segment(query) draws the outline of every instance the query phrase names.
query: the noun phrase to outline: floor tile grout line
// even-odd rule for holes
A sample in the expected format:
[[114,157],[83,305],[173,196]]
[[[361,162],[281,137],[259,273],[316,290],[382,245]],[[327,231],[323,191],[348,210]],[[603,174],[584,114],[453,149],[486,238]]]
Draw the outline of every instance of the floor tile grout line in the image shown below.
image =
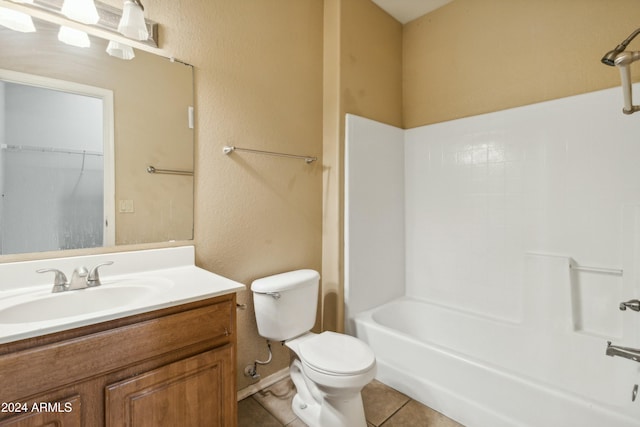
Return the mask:
[[406,401],[385,419],[382,422],[379,426],[375,426],[377,427],[381,427],[395,415],[403,408],[413,400],[410,398],[409,397]]

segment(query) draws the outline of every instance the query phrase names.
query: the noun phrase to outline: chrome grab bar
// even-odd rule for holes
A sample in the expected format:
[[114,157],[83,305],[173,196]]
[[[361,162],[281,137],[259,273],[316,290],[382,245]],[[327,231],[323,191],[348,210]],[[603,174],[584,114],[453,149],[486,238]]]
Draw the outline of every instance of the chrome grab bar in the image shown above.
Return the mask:
[[607,343],[606,355],[612,357],[616,356],[625,358],[636,361],[636,362],[640,362],[640,349],[629,348],[629,347],[612,346],[610,340]]

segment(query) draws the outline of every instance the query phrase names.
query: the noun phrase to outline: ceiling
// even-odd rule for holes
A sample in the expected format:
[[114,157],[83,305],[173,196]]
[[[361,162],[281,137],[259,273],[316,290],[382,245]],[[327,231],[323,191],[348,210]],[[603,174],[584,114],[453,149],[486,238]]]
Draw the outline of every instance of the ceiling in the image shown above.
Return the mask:
[[404,24],[434,10],[452,1],[453,0],[371,0],[387,12],[401,23]]

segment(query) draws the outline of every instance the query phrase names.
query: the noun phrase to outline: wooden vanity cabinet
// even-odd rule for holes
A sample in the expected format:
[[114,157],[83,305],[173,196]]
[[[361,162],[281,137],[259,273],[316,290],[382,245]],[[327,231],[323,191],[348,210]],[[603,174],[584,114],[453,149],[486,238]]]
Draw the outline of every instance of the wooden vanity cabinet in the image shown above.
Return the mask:
[[64,427],[166,427],[236,426],[236,341],[235,294],[223,296],[48,335],[0,345],[0,422],[0,426],[23,427],[55,426]]

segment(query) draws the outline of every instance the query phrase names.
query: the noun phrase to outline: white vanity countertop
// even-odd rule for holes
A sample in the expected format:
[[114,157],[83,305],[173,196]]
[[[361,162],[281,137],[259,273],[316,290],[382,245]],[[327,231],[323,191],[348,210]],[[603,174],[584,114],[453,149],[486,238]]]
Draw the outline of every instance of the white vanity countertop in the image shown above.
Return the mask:
[[[148,250],[0,264],[0,344],[102,322],[227,294],[246,289],[244,285],[195,266],[194,248],[190,246]],[[63,271],[70,281],[74,269],[83,266],[90,269],[94,266],[112,260],[114,265],[100,267],[101,286],[79,290],[52,293],[54,273],[39,274],[34,271],[43,268],[55,268]]]

